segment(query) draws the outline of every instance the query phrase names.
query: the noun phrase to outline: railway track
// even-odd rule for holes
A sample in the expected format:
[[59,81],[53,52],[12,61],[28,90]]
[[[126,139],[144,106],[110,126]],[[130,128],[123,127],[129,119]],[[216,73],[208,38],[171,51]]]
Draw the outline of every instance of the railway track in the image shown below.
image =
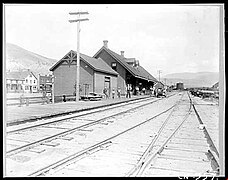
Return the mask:
[[[171,135],[168,136],[166,140],[157,150],[152,153],[145,152],[146,156],[142,157],[135,168],[128,173],[128,176],[161,176],[164,174],[167,176],[199,176],[197,177],[205,176],[214,176],[219,175],[219,168],[218,159],[219,155],[217,150],[211,138],[198,113],[192,100],[189,95],[190,105],[189,112],[183,119],[181,123],[174,130]],[[154,140],[153,145],[157,144]],[[164,131],[165,128],[161,130]]]
[[[101,123],[106,120],[111,118],[117,116],[127,113],[136,109],[141,108],[155,102],[161,99],[155,99],[147,98],[149,99],[139,100],[135,102],[126,103],[105,108],[100,108],[89,112],[85,112],[74,115],[74,114],[52,119],[48,121],[35,123],[34,125],[28,125],[24,127],[23,126],[15,127],[11,127],[11,126],[7,128],[7,143],[9,146],[7,149],[6,155],[9,156],[24,150],[32,148],[42,143],[50,142],[52,140],[56,138],[64,136],[75,131],[79,131],[85,128]],[[27,134],[29,133],[29,136],[33,136],[34,133],[40,133],[44,134],[40,137],[35,135],[35,138],[32,138],[32,140],[28,140]],[[47,134],[45,134],[45,130],[47,130]],[[17,144],[12,143],[16,142]]]
[[[73,120],[71,119],[63,120],[55,127],[50,127],[48,128],[38,125],[38,127],[34,126],[30,128],[14,130],[10,132],[8,130],[7,139],[7,146],[12,142],[19,142],[15,148],[13,143],[12,149],[8,149],[6,156],[9,161],[9,171],[13,173],[16,166],[17,166],[17,162],[22,163],[29,161],[34,158],[38,158],[39,154],[44,154],[44,152],[56,147],[67,142],[70,144],[72,139],[75,139],[75,141],[79,141],[84,138],[86,133],[90,133],[94,129],[98,129],[111,124],[115,124],[119,116],[125,116],[132,114],[136,109],[139,110],[148,106],[153,103],[157,103],[160,101],[157,99],[155,100],[142,101],[129,105],[125,105],[125,107],[119,106],[115,108],[115,111],[111,112],[107,110],[105,115],[100,113],[100,118],[96,115],[92,113],[88,115],[78,117],[73,119],[77,125],[74,124],[74,126],[72,129],[72,123],[70,128],[66,130],[66,123]],[[78,126],[78,121],[83,120],[84,124]],[[167,98],[167,102],[172,99],[172,95],[170,98]],[[54,141],[58,141],[58,140],[62,142],[55,143]],[[161,112],[166,108],[161,108]],[[84,147],[80,145],[80,150]],[[48,129],[45,133],[44,129]],[[95,143],[94,139],[91,143]],[[54,122],[50,124],[53,126]],[[91,127],[93,129],[87,129]]]
[[[72,164],[73,164],[79,160],[85,158],[85,159],[89,157],[90,155],[99,153],[103,154],[104,152],[102,151],[110,151],[106,148],[111,147],[115,149],[117,146],[117,151],[119,151],[119,147],[123,145],[123,142],[118,142],[125,140],[125,143],[130,143],[135,144],[134,139],[130,141],[130,136],[138,130],[138,128],[142,126],[145,127],[147,123],[154,123],[157,117],[162,117],[162,116],[166,117],[168,112],[170,112],[173,108],[177,106],[177,102],[170,107],[159,113],[151,117],[146,119],[141,122],[136,124],[133,126],[129,126],[129,128],[121,128],[124,129],[124,130],[114,134],[112,137],[108,136],[108,138],[98,142],[97,144],[93,144],[93,145],[79,152],[75,153],[70,156],[42,169],[38,170],[38,171],[31,174],[29,175],[32,176],[46,176],[53,175],[53,172],[55,172]],[[146,147],[153,136],[151,136],[151,133],[148,133],[144,132],[144,136],[147,136],[147,140],[148,142],[144,144],[143,148],[145,148]],[[105,160],[101,162],[105,165],[101,167],[104,168],[106,166],[104,162],[108,162],[110,161]],[[96,167],[94,171],[97,171]],[[90,164],[93,166],[93,163]],[[110,155],[106,155],[106,157],[108,156]],[[113,152],[110,153],[113,154]],[[55,173],[54,176],[56,175]]]
[[[83,138],[73,136],[72,132],[59,138],[55,138],[51,141],[53,145],[61,141],[60,145],[65,146],[62,142],[64,139],[71,142],[70,151],[65,150],[65,155],[62,147],[57,149],[58,145],[50,148],[53,151],[62,151],[61,157],[55,159],[57,161],[50,161],[46,163],[41,163],[42,160],[46,160],[45,156],[36,161],[32,161],[27,164],[27,168],[32,162],[36,165],[42,164],[41,168],[31,168],[39,170],[31,170],[26,174],[29,176],[111,176],[153,176],[155,172],[151,173],[151,164],[155,159],[159,159],[163,152],[167,152],[167,147],[173,139],[183,140],[186,135],[186,131],[182,130],[187,123],[191,125],[192,121],[188,122],[190,116],[193,116],[193,110],[192,105],[183,93],[177,102],[171,99],[164,99],[162,103],[159,104],[160,101],[137,108],[135,107],[137,118],[135,116],[134,111],[122,113],[117,116],[115,115],[106,119],[99,123],[94,124],[93,129],[84,128],[78,129],[84,134]],[[203,174],[207,173],[215,175],[215,170],[208,164],[213,164],[217,169],[216,158],[211,158],[215,155],[210,149],[204,155],[204,161],[207,165],[208,171],[199,172]],[[29,148],[27,148],[22,152],[18,152],[20,158],[24,154],[28,157]],[[197,142],[204,141],[207,145],[207,139],[201,137]],[[194,128],[199,127],[199,121],[194,121]],[[197,174],[197,172],[187,171],[176,171],[179,172]],[[13,159],[17,154],[12,153],[9,158]],[[176,137],[176,135],[181,132],[185,135]],[[151,108],[158,113],[153,114]],[[199,131],[203,133],[201,129],[197,129],[195,133]],[[72,139],[76,140],[73,144]],[[198,159],[201,158],[202,152]],[[35,158],[41,157],[37,155]],[[71,153],[73,148],[74,153]],[[205,149],[206,145],[204,144]]]

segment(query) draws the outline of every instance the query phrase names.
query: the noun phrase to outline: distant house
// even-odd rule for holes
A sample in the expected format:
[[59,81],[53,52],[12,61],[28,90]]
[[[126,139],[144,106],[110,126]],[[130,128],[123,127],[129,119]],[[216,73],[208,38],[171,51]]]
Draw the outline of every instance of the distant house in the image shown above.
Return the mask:
[[118,73],[117,82],[117,86],[121,88],[121,92],[125,92],[127,85],[129,84],[132,89],[133,93],[137,86],[138,87],[140,91],[144,88],[148,89],[147,90],[157,82],[157,80],[148,72],[141,66],[139,65],[139,61],[134,58],[126,58],[124,55],[124,51],[120,51],[120,55],[113,51],[108,48],[108,41],[104,39],[103,43],[105,43],[103,45],[93,57],[95,58],[99,58],[103,61],[110,67]]
[[[80,70],[79,93],[81,95],[86,95],[90,92],[99,93],[103,93],[104,86],[110,90],[117,87],[117,78],[118,74],[110,67],[100,59],[93,58],[84,54],[80,53]],[[50,72],[52,70],[55,78],[54,83],[54,95],[56,96],[71,95],[75,95],[75,89],[77,69],[76,67],[77,57],[77,52],[72,50],[66,54],[66,55],[50,68]]]
[[23,71],[7,72],[6,75],[6,88],[8,93],[12,92],[21,93],[19,92],[32,93],[37,92],[38,82],[38,81],[35,75],[29,70],[25,70]]

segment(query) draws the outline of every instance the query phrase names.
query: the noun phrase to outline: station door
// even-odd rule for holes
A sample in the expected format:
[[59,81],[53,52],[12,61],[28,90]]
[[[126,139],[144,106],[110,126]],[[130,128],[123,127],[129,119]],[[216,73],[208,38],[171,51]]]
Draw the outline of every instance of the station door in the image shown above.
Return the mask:
[[110,90],[111,92],[110,88],[111,90],[110,81],[110,77],[105,77],[104,87],[108,88],[107,89],[107,93],[109,97],[110,95]]

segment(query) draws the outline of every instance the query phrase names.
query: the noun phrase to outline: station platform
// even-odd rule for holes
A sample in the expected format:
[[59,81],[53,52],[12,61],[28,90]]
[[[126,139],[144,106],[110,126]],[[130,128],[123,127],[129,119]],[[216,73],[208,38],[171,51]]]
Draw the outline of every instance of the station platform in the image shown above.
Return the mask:
[[106,99],[102,98],[101,100],[97,101],[80,101],[78,102],[72,101],[56,103],[52,104],[53,103],[45,104],[32,104],[28,106],[24,105],[20,107],[18,106],[6,106],[5,117],[6,122],[7,126],[9,126],[23,123],[34,120],[47,118],[70,113],[74,113],[101,107],[117,104],[124,102],[127,102],[132,101],[138,99],[143,99],[149,97],[149,95],[141,95],[139,96],[133,96],[130,98],[123,97],[119,98],[113,98],[115,99],[110,98]]

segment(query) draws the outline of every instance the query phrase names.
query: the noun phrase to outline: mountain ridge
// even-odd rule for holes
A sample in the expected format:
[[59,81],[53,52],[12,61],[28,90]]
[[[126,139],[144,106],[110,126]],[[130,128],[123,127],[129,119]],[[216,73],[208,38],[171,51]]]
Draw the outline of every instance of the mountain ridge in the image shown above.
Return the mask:
[[17,45],[10,43],[6,43],[6,71],[17,71],[26,69],[30,69],[36,76],[39,74],[40,74],[44,75],[52,73],[49,70],[52,65],[57,62],[57,60],[50,58],[48,58],[33,52],[25,49]]
[[161,79],[163,82],[167,82],[167,84],[174,84],[178,82],[183,82],[185,87],[187,88],[190,87],[210,87],[214,85],[215,83],[219,81],[219,72],[213,72],[205,71],[203,72],[195,72],[197,73],[188,72],[176,73],[168,74],[162,77]]
[[[9,71],[17,71],[25,69],[30,69],[37,77],[39,73],[40,74],[43,75],[47,75],[51,73],[52,72],[48,70],[59,60],[51,59],[53,58],[48,58],[33,52],[25,49],[17,45],[10,43],[6,43],[6,70]],[[219,81],[219,72],[209,72],[205,71],[203,72],[196,72],[198,73],[187,72],[175,73],[167,74],[161,78],[161,81],[164,82],[169,85],[170,84],[175,84],[178,82],[183,82],[185,87],[210,87]]]
[[187,72],[175,73],[167,74],[164,76],[162,77],[165,78],[177,78],[184,79],[188,78],[189,79],[193,79],[197,77],[195,76],[209,75],[213,74],[216,75],[220,72],[211,72],[207,71],[203,71],[201,72]]

